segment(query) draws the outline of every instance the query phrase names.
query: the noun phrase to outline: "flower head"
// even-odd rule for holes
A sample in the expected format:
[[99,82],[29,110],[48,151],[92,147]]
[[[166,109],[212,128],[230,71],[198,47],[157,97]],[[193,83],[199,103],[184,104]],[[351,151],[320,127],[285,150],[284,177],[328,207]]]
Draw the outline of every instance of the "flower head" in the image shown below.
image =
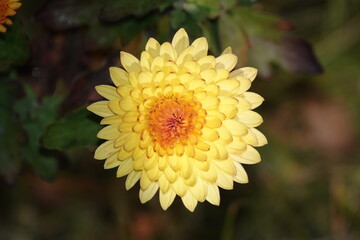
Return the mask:
[[18,1],[20,0],[0,0],[0,32],[6,32],[6,26],[5,28],[4,24],[12,25],[12,21],[8,18],[6,17],[12,16],[16,14],[15,10],[19,8],[21,5],[22,4]]
[[184,29],[180,29],[175,35],[171,43],[166,42],[161,45],[154,39],[150,38],[139,60],[129,53],[121,52],[120,60],[125,70],[115,67],[110,67],[110,76],[116,87],[105,85],[96,86],[97,92],[108,100],[92,103],[88,109],[98,115],[104,117],[100,124],[108,125],[98,133],[98,137],[107,140],[95,150],[95,159],[105,160],[105,169],[117,167],[117,177],[127,176],[125,185],[128,190],[140,180],[140,199],[142,203],[149,201],[158,191],[161,206],[165,210],[171,205],[176,195],[180,196],[184,204],[190,211],[194,210],[198,202],[207,201],[218,206],[220,202],[219,187],[232,190],[233,182],[248,183],[248,178],[242,164],[253,164],[260,161],[260,156],[253,146],[262,146],[268,142],[263,134],[255,128],[262,123],[262,117],[252,110],[261,104],[263,99],[259,94],[247,92],[258,70],[248,67],[233,70],[238,59],[228,47],[219,58],[207,54],[208,44],[206,38],[198,38],[190,46],[188,36]]

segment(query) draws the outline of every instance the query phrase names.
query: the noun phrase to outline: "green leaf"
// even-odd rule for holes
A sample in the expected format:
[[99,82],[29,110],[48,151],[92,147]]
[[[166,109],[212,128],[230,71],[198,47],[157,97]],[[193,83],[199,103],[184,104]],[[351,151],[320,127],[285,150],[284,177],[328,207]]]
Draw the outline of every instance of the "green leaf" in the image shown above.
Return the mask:
[[250,48],[249,38],[242,26],[237,23],[234,19],[234,17],[228,14],[223,14],[219,19],[219,34],[221,37],[221,45],[222,51],[229,46],[231,46],[233,51],[239,58],[239,63],[244,63],[247,59],[247,53]]
[[41,103],[38,102],[35,94],[29,86],[24,86],[25,93],[25,97],[17,101],[14,106],[14,110],[18,115],[23,128],[27,134],[27,144],[22,149],[23,155],[28,161],[39,176],[46,180],[52,180],[55,176],[57,168],[57,164],[55,158],[48,152],[43,149],[40,144],[40,137],[45,128],[56,119],[58,107],[62,101],[62,99],[58,97],[44,97]]
[[186,0],[186,3],[184,3],[184,9],[199,20],[206,17],[207,18],[215,18],[219,15],[221,10],[220,1],[218,0]]
[[21,139],[21,129],[18,127],[19,123],[16,118],[13,109],[14,96],[16,95],[16,86],[11,82],[6,79],[1,79],[0,82],[0,149],[0,175],[4,177],[8,182],[12,181],[18,172],[21,165],[21,153],[22,149],[20,145]]
[[171,22],[171,26],[173,29],[177,29],[181,28],[182,24],[186,21],[186,14],[183,10],[179,9],[176,9],[172,11],[170,20]]
[[19,24],[15,23],[9,26],[7,32],[4,34],[0,34],[0,71],[6,70],[13,66],[24,62],[28,59],[29,55],[29,48],[28,41],[25,35],[21,32]]
[[143,19],[132,18],[128,18],[116,23],[107,24],[100,22],[94,23],[87,33],[87,40],[93,42],[97,45],[101,47],[111,47],[115,40],[121,38],[122,42],[129,42],[147,26],[155,24],[156,19],[157,15],[156,14],[146,15]]
[[282,35],[282,28],[290,28],[293,26],[290,22],[275,15],[267,13],[254,9],[246,7],[235,7],[231,13],[234,21],[242,26],[249,35],[253,35],[270,39],[275,41],[280,39]]
[[101,10],[100,14],[100,18],[107,21],[116,21],[129,16],[143,16],[153,10],[158,9],[163,10],[169,5],[170,1],[168,0],[156,0],[152,1],[144,0],[118,1],[120,0],[108,0],[104,6]]
[[44,133],[42,137],[42,142],[43,146],[49,149],[64,150],[68,150],[73,148],[80,147],[96,145],[99,141],[96,137],[97,133],[102,127],[93,119],[93,115],[88,111],[84,107],[79,109],[70,113],[60,120],[50,125]]

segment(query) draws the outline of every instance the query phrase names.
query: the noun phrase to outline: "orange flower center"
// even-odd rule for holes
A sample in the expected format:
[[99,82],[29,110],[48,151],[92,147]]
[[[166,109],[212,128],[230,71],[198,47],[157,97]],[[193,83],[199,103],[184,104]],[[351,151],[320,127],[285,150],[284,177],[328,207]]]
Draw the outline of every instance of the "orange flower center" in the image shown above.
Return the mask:
[[148,121],[149,121],[150,134],[154,142],[158,142],[163,149],[174,148],[176,143],[180,143],[186,146],[190,134],[194,133],[196,129],[195,128],[199,113],[200,107],[201,106],[198,102],[194,101],[188,101],[176,98],[172,99],[162,98],[157,101],[152,108],[149,113]]

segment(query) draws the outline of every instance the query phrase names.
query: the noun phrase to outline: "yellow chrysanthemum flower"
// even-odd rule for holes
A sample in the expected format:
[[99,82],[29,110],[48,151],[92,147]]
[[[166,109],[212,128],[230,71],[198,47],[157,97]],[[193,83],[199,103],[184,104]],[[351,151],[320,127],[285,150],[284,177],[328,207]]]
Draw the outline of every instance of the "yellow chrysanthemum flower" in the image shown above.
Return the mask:
[[16,10],[21,6],[21,3],[18,1],[20,0],[0,0],[0,32],[6,32],[7,28],[3,25],[6,24],[11,25],[12,23],[12,21],[8,18],[6,17],[12,16],[16,14]]
[[115,67],[110,67],[110,76],[116,87],[105,85],[96,86],[97,92],[108,100],[91,104],[87,109],[104,118],[100,123],[107,125],[98,133],[98,137],[107,141],[100,145],[95,152],[95,159],[106,160],[104,165],[105,169],[117,167],[117,177],[127,176],[125,189],[130,189],[140,179],[140,199],[142,203],[149,201],[159,189],[160,206],[165,210],[171,205],[176,195],[180,196],[184,204],[190,211],[194,210],[198,202],[207,201],[217,206],[220,202],[219,187],[226,189],[233,189],[233,182],[248,183],[248,178],[242,164],[253,164],[260,161],[260,155],[252,146],[261,146],[267,143],[265,136],[255,128],[263,122],[262,117],[251,110],[263,103],[263,98],[255,93],[247,92],[257,73],[257,69],[246,67],[232,71],[236,64],[237,58],[228,47],[219,58],[207,54],[208,44],[206,38],[198,38],[190,46],[188,35],[184,29],[180,29],[175,35],[171,43],[166,42],[161,45],[154,39],[150,38],[139,60],[129,53],[121,52],[120,60],[125,70]]

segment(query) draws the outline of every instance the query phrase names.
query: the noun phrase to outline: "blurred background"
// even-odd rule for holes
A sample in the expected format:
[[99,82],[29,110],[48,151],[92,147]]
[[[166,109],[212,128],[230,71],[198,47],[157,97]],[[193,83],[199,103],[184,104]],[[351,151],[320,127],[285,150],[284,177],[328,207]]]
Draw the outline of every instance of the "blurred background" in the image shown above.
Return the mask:
[[[223,240],[242,239],[360,239],[360,150],[359,146],[360,120],[360,0],[272,0],[133,0],[129,1],[113,0],[33,0],[23,1],[6,33],[0,34],[0,239],[128,239],[139,240],[162,239],[218,239]],[[100,142],[96,137],[100,119],[84,109],[89,103],[100,99],[93,87],[100,84],[110,84],[108,66],[119,66],[119,51],[124,50],[138,57],[148,38],[155,37],[159,42],[170,41],[173,35],[180,27],[184,27],[192,40],[203,35],[208,38],[211,54],[218,55],[229,45],[239,58],[238,67],[251,66],[259,69],[259,75],[250,90],[262,95],[266,102],[256,110],[264,117],[264,124],[259,128],[267,136],[269,144],[259,149],[262,156],[262,163],[245,167],[248,173],[250,182],[244,185],[236,184],[233,191],[221,190],[221,204],[218,208],[208,203],[199,204],[194,213],[189,213],[178,197],[166,212],[162,210],[157,197],[143,206],[138,199],[138,185],[129,191],[125,191],[124,178],[116,179],[114,170],[104,170],[102,161],[93,160],[93,152]]]

